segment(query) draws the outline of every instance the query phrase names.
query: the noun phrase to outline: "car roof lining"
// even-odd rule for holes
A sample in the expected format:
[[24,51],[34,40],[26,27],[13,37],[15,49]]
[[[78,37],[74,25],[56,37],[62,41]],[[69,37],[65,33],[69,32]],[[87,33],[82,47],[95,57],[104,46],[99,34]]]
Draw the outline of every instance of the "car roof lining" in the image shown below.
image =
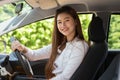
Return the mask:
[[49,0],[49,3],[48,0],[25,0],[31,7],[35,8],[39,7],[41,9],[46,10],[55,8],[61,6],[69,4],[82,4],[86,6],[87,7],[89,7],[89,10],[101,11],[103,10],[106,11],[104,10],[109,11],[115,11],[119,10],[117,9],[119,5],[120,1],[120,0],[91,0],[93,1],[89,0]]

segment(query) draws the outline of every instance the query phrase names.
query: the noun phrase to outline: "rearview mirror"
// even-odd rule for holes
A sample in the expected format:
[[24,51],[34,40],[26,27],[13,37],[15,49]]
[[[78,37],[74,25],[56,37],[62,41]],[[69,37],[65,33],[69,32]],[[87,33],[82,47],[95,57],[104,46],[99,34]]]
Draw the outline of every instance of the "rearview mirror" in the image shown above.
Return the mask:
[[20,4],[17,4],[15,9],[15,13],[19,14],[22,10],[23,8],[23,3],[18,3]]

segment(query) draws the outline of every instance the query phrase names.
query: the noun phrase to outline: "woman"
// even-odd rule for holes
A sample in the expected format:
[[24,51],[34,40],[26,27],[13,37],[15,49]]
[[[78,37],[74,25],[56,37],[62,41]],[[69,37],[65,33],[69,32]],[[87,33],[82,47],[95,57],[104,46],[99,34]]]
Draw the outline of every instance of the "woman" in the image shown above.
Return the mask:
[[52,39],[52,44],[37,50],[32,50],[22,45],[17,41],[15,41],[13,42],[11,47],[14,52],[17,49],[23,53],[28,59],[32,61],[37,60],[48,58],[49,58],[49,60],[47,64],[45,72],[46,74],[46,78],[50,80],[69,80],[70,78],[81,63],[86,54],[88,47],[88,45],[84,39],[83,35],[79,18],[75,10],[72,8],[68,6],[64,6],[60,8],[56,11],[56,13],[54,23],[54,27]]

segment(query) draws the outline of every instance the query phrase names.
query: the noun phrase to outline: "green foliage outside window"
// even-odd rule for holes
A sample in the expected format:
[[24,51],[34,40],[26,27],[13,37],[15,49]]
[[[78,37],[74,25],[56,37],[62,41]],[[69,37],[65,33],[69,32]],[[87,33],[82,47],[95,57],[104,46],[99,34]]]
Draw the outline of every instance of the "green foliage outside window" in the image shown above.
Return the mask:
[[[37,22],[24,26],[23,28],[20,28],[10,32],[9,33],[4,35],[0,37],[2,39],[0,40],[5,40],[7,43],[7,50],[9,53],[10,49],[10,43],[11,45],[10,40],[9,42],[11,36],[13,36],[17,38],[21,43],[28,47],[32,49],[36,49],[42,47],[47,44],[51,43],[52,26],[53,23],[50,23],[49,20],[45,20]],[[52,18],[51,20],[53,20]]]
[[111,16],[110,23],[109,33],[108,40],[108,45],[109,49],[120,49],[120,14],[114,15],[116,14],[112,14]]

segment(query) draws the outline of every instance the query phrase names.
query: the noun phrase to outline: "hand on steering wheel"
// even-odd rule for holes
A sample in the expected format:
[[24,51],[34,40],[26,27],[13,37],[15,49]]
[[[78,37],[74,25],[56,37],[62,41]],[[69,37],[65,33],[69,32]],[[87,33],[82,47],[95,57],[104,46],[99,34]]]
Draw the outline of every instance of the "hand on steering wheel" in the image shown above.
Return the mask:
[[[27,58],[23,55],[22,56],[21,50],[22,52],[23,47],[20,46],[19,49],[15,49],[14,51],[17,57],[23,68],[25,72],[28,76],[33,76],[33,71]],[[12,44],[13,41],[15,41],[17,40],[13,37],[12,36],[10,40]],[[19,50],[20,50],[20,51],[19,52]]]

